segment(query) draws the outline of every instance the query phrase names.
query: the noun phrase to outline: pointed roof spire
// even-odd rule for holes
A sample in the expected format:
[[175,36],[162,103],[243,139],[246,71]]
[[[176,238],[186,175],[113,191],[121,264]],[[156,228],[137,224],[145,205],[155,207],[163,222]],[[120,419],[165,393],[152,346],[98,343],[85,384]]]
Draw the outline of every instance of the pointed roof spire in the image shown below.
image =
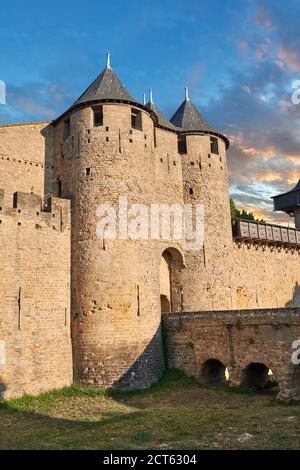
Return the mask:
[[185,100],[188,101],[189,101],[189,90],[187,85],[185,88]]
[[150,104],[154,104],[153,98],[153,94],[152,89],[149,89],[149,100]]
[[149,102],[145,105],[150,109],[156,114],[156,115],[158,119],[158,124],[163,127],[172,130],[177,130],[176,128],[167,118],[154,103],[153,98],[153,94],[152,89],[149,89]]
[[109,50],[106,54],[106,66],[107,68],[111,68],[110,58],[111,56]]
[[111,67],[110,58],[110,54],[111,53],[107,52],[106,57],[106,66],[102,72],[78,99],[73,105],[73,106],[93,101],[113,100],[131,102],[132,104],[136,104],[141,105],[141,103],[134,99],[128,92],[115,73]]
[[228,138],[224,136],[216,130],[209,125],[204,119],[198,110],[191,101],[189,97],[188,90],[188,86],[185,89],[185,99],[170,120],[173,125],[181,129],[182,132],[189,132],[212,134],[217,136],[223,139],[226,144],[227,148],[228,148],[230,144]]

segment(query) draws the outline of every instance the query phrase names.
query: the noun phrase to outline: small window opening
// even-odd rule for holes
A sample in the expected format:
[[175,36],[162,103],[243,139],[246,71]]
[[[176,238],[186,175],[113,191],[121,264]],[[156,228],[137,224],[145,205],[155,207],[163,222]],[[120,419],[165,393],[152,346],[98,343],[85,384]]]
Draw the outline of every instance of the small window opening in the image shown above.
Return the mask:
[[94,127],[98,127],[103,125],[103,108],[101,105],[101,107],[94,109]]
[[189,188],[189,194],[192,195],[194,194],[193,189],[194,188]]
[[141,111],[131,108],[131,124],[132,128],[139,130],[142,130],[142,115]]
[[66,140],[70,135],[70,121],[69,119],[65,121],[64,120],[63,136],[64,140]]
[[157,145],[156,130],[156,129],[154,126],[153,132],[154,146],[156,149]]
[[216,137],[212,137],[210,138],[211,148],[211,153],[215,154],[219,154],[218,139]]
[[91,168],[89,167],[85,169],[85,175],[87,176],[91,176]]
[[179,154],[186,154],[187,152],[186,136],[184,135],[182,136],[178,136],[178,150]]
[[57,191],[58,197],[62,197],[62,182],[63,181],[59,180],[57,182]]

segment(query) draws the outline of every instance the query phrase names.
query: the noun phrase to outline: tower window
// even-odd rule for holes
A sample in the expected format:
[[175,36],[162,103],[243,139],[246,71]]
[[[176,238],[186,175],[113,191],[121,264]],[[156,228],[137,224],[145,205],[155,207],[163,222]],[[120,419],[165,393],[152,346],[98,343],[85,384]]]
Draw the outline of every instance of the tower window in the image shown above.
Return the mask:
[[211,153],[215,154],[219,154],[218,139],[216,137],[212,137],[210,138],[211,148]]
[[98,107],[93,111],[94,115],[94,127],[98,127],[103,125],[103,107],[101,106],[102,107]]
[[59,180],[57,180],[57,193],[58,197],[62,197],[62,182],[59,178]]
[[178,153],[181,154],[185,154],[187,153],[187,149],[186,136],[184,135],[180,136],[178,136]]
[[131,124],[132,128],[140,130],[142,130],[142,115],[141,111],[131,108]]
[[64,140],[66,140],[70,135],[70,121],[69,119],[65,121],[64,120],[63,135]]
[[156,128],[154,127],[153,131],[154,145],[155,149],[157,147],[157,143],[156,132]]
[[194,188],[189,188],[189,194],[192,195],[194,194],[193,189]]

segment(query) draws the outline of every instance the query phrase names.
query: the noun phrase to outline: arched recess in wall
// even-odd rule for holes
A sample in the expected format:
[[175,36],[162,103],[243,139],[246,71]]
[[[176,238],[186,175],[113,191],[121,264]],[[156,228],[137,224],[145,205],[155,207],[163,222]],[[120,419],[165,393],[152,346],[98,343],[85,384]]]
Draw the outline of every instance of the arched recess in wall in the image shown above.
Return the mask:
[[277,384],[276,379],[273,374],[272,370],[266,365],[263,363],[250,363],[242,372],[241,383],[247,387],[253,390],[261,390],[265,388],[275,388]]
[[200,372],[199,380],[204,383],[211,385],[215,385],[217,386],[222,385],[226,385],[227,381],[228,381],[226,364],[225,366],[220,360],[214,359],[208,359],[202,366]]
[[180,283],[180,273],[184,266],[184,262],[182,254],[175,248],[171,247],[166,249],[165,249],[161,256],[160,263],[160,289],[161,311],[162,314],[172,312],[182,311],[183,307],[183,289]]

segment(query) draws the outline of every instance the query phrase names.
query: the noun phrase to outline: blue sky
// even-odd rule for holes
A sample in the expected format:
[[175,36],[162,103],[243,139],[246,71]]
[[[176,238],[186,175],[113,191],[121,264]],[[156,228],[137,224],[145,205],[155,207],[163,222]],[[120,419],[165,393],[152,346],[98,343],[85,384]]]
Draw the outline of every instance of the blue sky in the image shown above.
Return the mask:
[[151,86],[155,101],[167,115],[171,116],[183,99],[184,84],[189,84],[191,98],[208,121],[231,138],[232,144],[229,154],[230,190],[238,204],[274,220],[285,220],[281,214],[273,216],[270,196],[290,188],[300,177],[300,105],[293,105],[291,101],[293,80],[300,80],[300,36],[299,31],[300,1],[259,0],[164,0],[90,1],[86,3],[54,0],[50,2],[3,0],[1,4],[0,37],[0,79],[7,83],[7,105],[0,105],[0,123],[46,120],[52,119],[64,111],[93,80],[105,65],[105,52],[111,50],[112,66],[131,94],[139,99]]

